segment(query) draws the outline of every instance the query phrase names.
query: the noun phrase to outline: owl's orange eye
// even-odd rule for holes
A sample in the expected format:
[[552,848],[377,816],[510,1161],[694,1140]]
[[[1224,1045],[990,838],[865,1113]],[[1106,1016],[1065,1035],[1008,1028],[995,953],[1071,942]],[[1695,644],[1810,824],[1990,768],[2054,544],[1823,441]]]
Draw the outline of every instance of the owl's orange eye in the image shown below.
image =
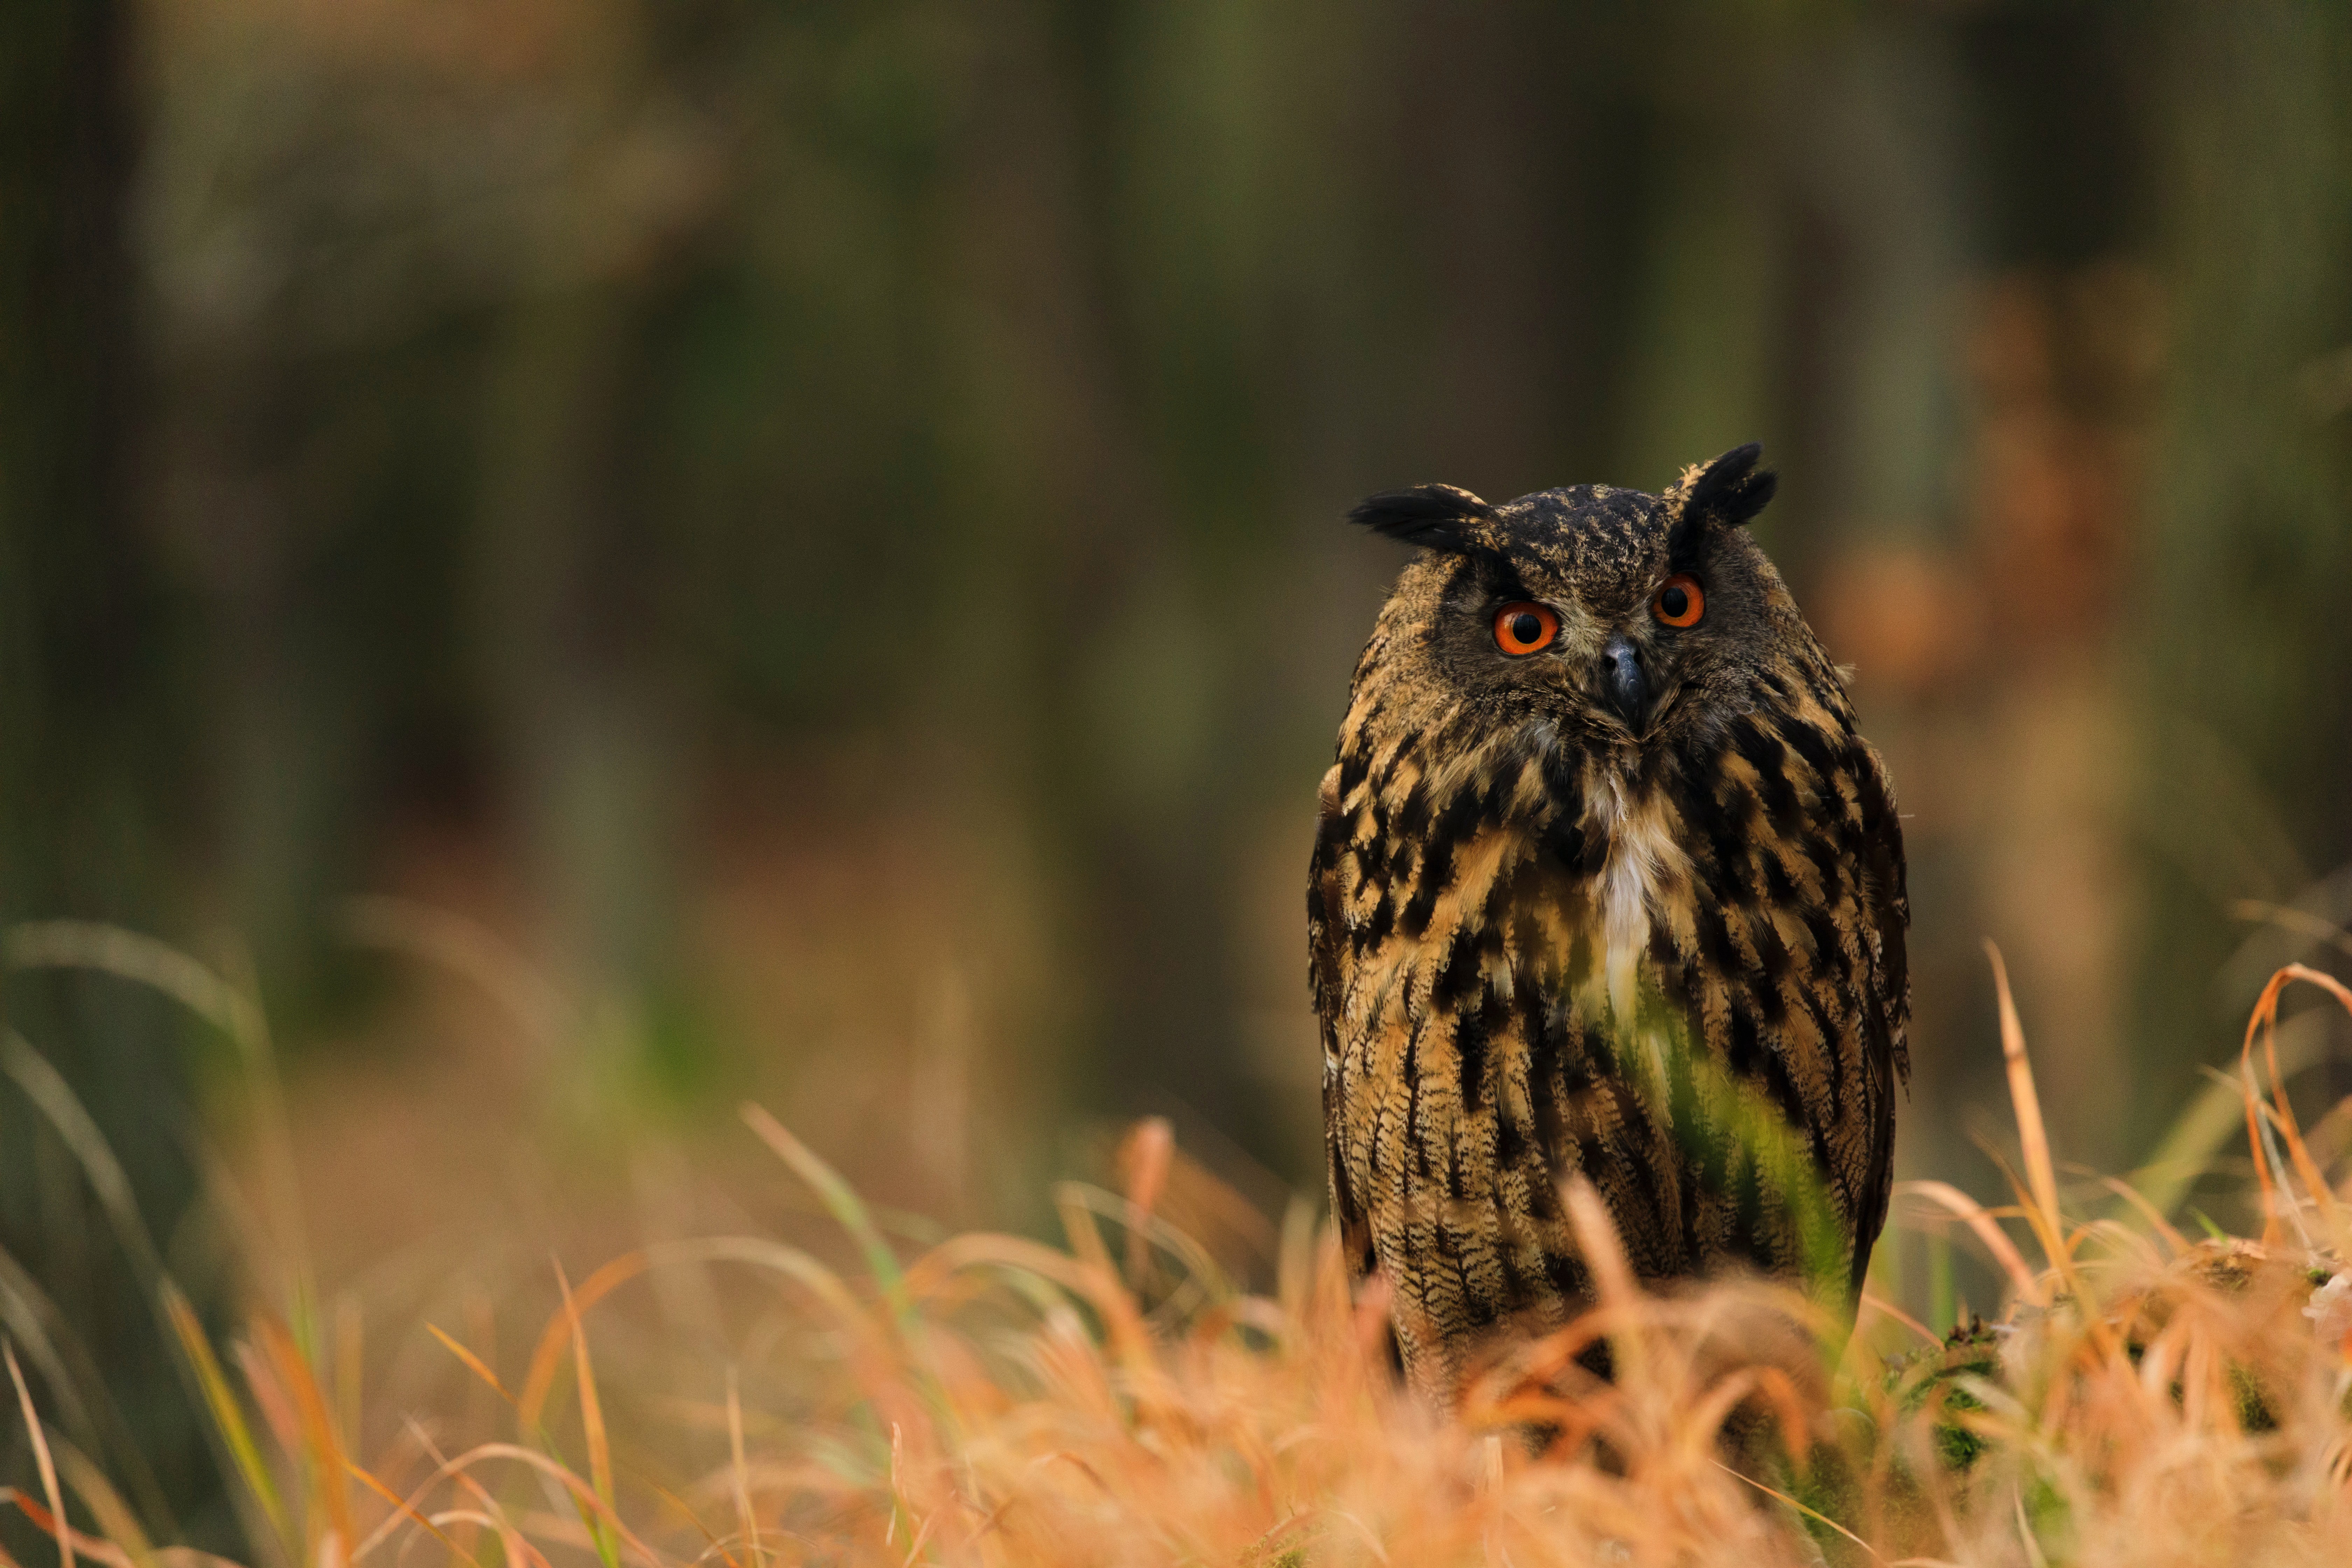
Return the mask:
[[1502,606],[1496,614],[1493,624],[1496,644],[1505,653],[1514,656],[1530,655],[1550,646],[1559,633],[1558,615],[1545,605],[1521,601]]
[[1703,616],[1705,605],[1704,595],[1697,581],[1688,574],[1679,574],[1669,578],[1661,587],[1653,603],[1654,613],[1658,620],[1670,626],[1685,627],[1696,625]]

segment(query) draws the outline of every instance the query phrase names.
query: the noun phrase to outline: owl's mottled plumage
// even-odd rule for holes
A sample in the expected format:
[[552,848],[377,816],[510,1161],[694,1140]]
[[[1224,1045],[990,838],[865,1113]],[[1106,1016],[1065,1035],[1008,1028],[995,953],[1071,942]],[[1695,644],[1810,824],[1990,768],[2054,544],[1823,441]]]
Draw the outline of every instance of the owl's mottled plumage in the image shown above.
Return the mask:
[[[1561,1208],[1560,1183],[1580,1174],[1598,1188],[1642,1276],[1662,1279],[1744,1266],[1807,1279],[1832,1294],[1855,1290],[1888,1204],[1896,1082],[1907,1074],[1905,860],[1891,787],[1878,756],[1859,735],[1841,681],[1774,569],[1743,528],[1773,489],[1752,446],[1686,472],[1665,495],[1576,486],[1494,505],[1444,486],[1373,498],[1354,519],[1427,549],[1403,571],[1357,667],[1336,763],[1323,781],[1308,900],[1312,984],[1322,1026],[1327,1140],[1333,1203],[1353,1268],[1392,1280],[1398,1338],[1414,1386],[1443,1403],[1487,1340],[1562,1323],[1588,1302],[1588,1279]],[[1496,608],[1519,600],[1550,606],[1560,625],[1551,647],[1514,658],[1497,646]],[[1653,600],[1673,574],[1691,574],[1705,591],[1702,619],[1680,630],[1659,620]]]

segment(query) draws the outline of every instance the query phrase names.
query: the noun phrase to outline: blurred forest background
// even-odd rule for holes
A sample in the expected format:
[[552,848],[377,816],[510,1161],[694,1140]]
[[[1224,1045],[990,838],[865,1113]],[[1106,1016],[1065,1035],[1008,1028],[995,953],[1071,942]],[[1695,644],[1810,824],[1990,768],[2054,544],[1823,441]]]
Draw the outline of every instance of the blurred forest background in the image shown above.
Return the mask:
[[[2007,953],[2062,1154],[2118,1171],[2146,1157],[2286,958],[2351,970],[2352,613],[2352,10],[2337,4],[1706,2],[1563,5],[1008,0],[14,0],[0,11],[0,917],[103,919],[169,939],[258,986],[274,1022],[319,1269],[332,1289],[472,1226],[546,1252],[512,1215],[658,1205],[671,1173],[738,1157],[732,1105],[754,1094],[884,1200],[950,1221],[1022,1219],[1118,1118],[1150,1110],[1262,1204],[1322,1181],[1300,909],[1311,813],[1353,658],[1402,552],[1339,521],[1364,492],[1439,479],[1496,497],[1588,480],[1659,489],[1685,463],[1757,437],[1784,482],[1759,531],[1853,683],[1909,818],[1917,1020],[1902,1167],[2000,1190],[1970,1140],[2008,1126],[1983,937]],[[65,1075],[113,1142],[166,1255],[215,1304],[231,1295],[235,1247],[195,1193],[239,1162],[241,1108],[226,1047],[133,985],[21,969],[0,990],[7,1024]],[[199,1517],[217,1500],[146,1303],[21,1078],[0,1087],[0,1307],[74,1322],[173,1506]],[[2351,1052],[2310,1017],[2288,1045],[2352,1089]]]

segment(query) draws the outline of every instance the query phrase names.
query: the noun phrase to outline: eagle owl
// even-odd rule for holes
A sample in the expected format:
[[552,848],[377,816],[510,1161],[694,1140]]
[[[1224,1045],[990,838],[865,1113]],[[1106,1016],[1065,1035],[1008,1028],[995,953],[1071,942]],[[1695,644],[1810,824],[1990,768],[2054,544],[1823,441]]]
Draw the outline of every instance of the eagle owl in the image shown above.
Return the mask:
[[1308,900],[1311,984],[1320,1017],[1330,1195],[1352,1269],[1386,1271],[1408,1379],[1425,1398],[1448,1403],[1486,1341],[1559,1325],[1590,1302],[1589,1278],[1562,1209],[1562,1182],[1589,1180],[1611,1211],[1636,1273],[1653,1280],[1748,1268],[1790,1277],[1851,1304],[1887,1210],[1897,1080],[1906,1079],[1906,865],[1890,780],[1856,725],[1841,680],[1772,565],[1745,530],[1776,486],[1752,444],[1688,470],[1662,496],[1593,485],[1551,489],[1497,505],[1444,485],[1372,497],[1351,519],[1425,551],[1403,570],[1356,668],[1335,763],[1322,782]]

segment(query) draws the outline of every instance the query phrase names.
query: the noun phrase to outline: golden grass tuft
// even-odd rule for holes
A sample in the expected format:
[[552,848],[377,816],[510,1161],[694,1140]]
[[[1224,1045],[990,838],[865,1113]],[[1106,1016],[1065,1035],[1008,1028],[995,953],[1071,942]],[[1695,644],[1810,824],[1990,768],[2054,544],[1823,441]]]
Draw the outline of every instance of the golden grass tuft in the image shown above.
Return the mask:
[[[1180,1160],[1163,1126],[1146,1123],[1121,1151],[1122,1194],[1062,1189],[1063,1241],[970,1233],[915,1251],[892,1241],[847,1182],[756,1106],[744,1120],[838,1223],[854,1269],[767,1236],[728,1236],[649,1244],[571,1282],[526,1359],[501,1365],[493,1347],[422,1324],[497,1412],[497,1429],[452,1448],[464,1402],[385,1424],[353,1411],[357,1329],[326,1334],[301,1273],[223,1354],[145,1247],[158,1311],[215,1423],[261,1568],[352,1568],[446,1559],[486,1568],[972,1564],[1655,1564],[2342,1563],[2352,1547],[2352,1276],[2344,1272],[2347,1171],[2328,1170],[2289,1105],[2270,1037],[2286,984],[2319,984],[2352,1010],[2352,992],[2299,966],[2273,980],[2248,1026],[2238,1081],[2264,1226],[2259,1237],[2186,1239],[2162,1205],[2115,1182],[2096,1212],[2066,1211],[2041,1125],[2025,1046],[2000,978],[2002,1032],[2027,1169],[2012,1205],[1987,1210],[1946,1183],[1907,1184],[1897,1211],[1956,1222],[2007,1281],[2004,1319],[1937,1337],[1876,1296],[1851,1337],[1797,1292],[1752,1280],[1661,1295],[1630,1278],[1601,1205],[1584,1189],[1566,1194],[1601,1297],[1586,1319],[1496,1363],[1453,1419],[1413,1408],[1390,1373],[1378,1289],[1351,1297],[1335,1245],[1299,1211],[1284,1226],[1270,1291],[1247,1291],[1160,1214]],[[599,1368],[599,1331],[636,1282],[690,1268],[758,1281],[761,1305],[734,1360],[654,1390]],[[96,1467],[60,1447],[11,1350],[6,1364],[39,1464],[0,1496],[55,1545],[61,1568],[209,1568],[201,1552],[154,1544]],[[232,989],[152,946],[48,927],[11,944],[15,962],[83,963],[148,973],[232,1031],[260,1026]],[[27,1046],[8,1041],[8,1064],[107,1193],[111,1159]],[[1595,1379],[1577,1355],[1605,1342],[1614,1377]],[[108,1210],[136,1251],[136,1215]]]

